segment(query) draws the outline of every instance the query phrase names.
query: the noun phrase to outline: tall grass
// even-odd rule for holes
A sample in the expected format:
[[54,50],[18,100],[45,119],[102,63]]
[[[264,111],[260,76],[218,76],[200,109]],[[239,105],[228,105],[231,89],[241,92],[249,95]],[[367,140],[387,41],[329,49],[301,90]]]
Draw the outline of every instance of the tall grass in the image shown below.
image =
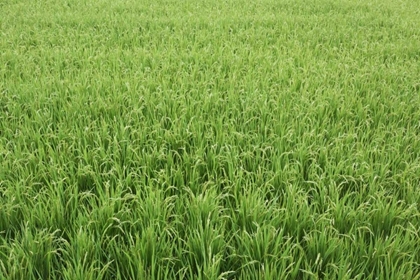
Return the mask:
[[342,0],[174,1],[89,0],[85,1],[22,1],[4,0],[0,5],[0,279],[420,279],[420,77],[420,4],[415,1]]

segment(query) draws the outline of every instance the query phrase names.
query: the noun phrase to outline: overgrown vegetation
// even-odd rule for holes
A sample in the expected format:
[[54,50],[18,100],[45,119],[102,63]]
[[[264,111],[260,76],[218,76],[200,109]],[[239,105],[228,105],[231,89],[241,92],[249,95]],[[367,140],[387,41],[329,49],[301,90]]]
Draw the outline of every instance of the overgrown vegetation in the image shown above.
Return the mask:
[[0,7],[0,279],[420,279],[420,95],[420,5],[418,1],[301,0],[155,1],[150,0],[22,1],[2,0]]

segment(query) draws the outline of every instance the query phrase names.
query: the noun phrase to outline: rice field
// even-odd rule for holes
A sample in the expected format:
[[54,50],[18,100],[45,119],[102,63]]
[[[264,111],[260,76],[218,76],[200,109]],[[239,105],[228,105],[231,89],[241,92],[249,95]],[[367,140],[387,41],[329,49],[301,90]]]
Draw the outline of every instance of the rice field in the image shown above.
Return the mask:
[[0,0],[0,279],[370,279],[420,279],[420,2],[411,0],[205,0],[114,0],[58,1]]

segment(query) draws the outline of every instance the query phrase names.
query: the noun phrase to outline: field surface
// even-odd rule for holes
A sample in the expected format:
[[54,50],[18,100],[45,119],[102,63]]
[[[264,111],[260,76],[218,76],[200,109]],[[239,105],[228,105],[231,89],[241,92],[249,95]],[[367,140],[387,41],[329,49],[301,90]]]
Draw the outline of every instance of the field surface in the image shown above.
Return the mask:
[[185,0],[114,0],[58,1],[0,0],[0,279],[332,279],[420,279],[420,2],[412,0]]

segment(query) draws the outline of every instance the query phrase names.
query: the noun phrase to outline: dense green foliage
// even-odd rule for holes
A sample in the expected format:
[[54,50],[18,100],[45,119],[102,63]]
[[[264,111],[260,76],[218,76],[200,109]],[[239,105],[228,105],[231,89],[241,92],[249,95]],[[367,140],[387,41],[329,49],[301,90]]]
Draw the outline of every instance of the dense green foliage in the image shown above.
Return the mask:
[[152,0],[22,1],[0,0],[0,279],[420,279],[420,2],[411,0],[318,0],[216,0],[158,1]]

